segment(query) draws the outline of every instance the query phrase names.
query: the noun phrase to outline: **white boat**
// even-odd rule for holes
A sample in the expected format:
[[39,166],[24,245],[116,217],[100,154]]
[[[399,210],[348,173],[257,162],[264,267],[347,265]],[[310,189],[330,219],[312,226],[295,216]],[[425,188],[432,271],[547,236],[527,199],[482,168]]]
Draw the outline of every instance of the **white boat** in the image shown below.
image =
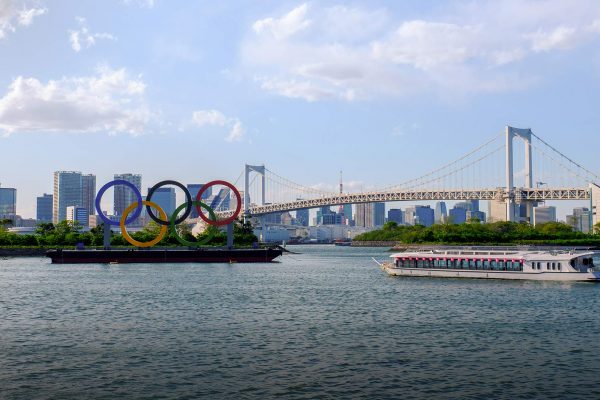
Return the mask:
[[430,249],[397,253],[390,256],[394,261],[379,264],[383,270],[392,275],[421,277],[425,276],[438,277],[503,279],[524,280],[563,281],[573,281],[600,282],[600,270],[595,267],[592,256],[596,253],[591,251],[569,250],[544,251],[526,250],[511,250],[505,251],[462,249],[434,250]]

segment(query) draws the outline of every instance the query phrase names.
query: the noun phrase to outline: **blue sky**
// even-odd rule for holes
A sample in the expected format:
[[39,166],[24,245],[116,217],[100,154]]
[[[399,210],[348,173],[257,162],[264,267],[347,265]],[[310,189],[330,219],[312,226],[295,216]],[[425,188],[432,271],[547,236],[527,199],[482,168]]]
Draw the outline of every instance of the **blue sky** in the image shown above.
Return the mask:
[[144,187],[166,178],[188,183],[219,179],[235,180],[245,163],[262,164],[295,182],[334,189],[342,168],[349,190],[387,186],[410,179],[459,156],[502,131],[505,124],[532,128],[536,134],[595,172],[600,171],[598,153],[600,73],[600,8],[595,0],[554,1],[550,0],[465,1],[341,2],[236,1],[228,2],[141,0],[95,2],[91,1],[0,0],[0,183],[18,189],[18,214],[35,217],[35,196],[52,192],[52,171],[73,170],[97,174],[99,187],[116,173],[142,173]]

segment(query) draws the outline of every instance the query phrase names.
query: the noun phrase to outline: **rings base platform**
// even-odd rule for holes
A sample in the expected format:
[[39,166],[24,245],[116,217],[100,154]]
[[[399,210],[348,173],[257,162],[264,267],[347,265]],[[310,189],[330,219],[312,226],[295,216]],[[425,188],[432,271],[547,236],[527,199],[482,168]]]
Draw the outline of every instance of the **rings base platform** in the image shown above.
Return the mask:
[[60,249],[47,251],[46,256],[50,258],[53,264],[114,263],[122,264],[137,263],[258,263],[271,262],[277,257],[282,256],[282,250],[278,248],[248,249],[223,249],[219,248],[197,249],[181,248],[183,249],[123,249],[99,250],[95,249],[77,250],[68,250]]

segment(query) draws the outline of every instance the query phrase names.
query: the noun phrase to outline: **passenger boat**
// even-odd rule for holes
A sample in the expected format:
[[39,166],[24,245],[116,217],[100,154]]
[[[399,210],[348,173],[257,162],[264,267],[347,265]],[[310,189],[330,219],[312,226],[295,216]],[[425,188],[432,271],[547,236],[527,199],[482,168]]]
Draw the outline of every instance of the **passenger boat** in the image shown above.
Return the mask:
[[596,253],[592,251],[570,250],[541,251],[531,250],[511,250],[505,251],[462,249],[443,250],[427,250],[396,253],[390,256],[394,262],[379,263],[382,269],[391,275],[402,276],[420,276],[474,278],[525,280],[563,281],[577,281],[600,282],[600,270],[596,269],[592,257]]

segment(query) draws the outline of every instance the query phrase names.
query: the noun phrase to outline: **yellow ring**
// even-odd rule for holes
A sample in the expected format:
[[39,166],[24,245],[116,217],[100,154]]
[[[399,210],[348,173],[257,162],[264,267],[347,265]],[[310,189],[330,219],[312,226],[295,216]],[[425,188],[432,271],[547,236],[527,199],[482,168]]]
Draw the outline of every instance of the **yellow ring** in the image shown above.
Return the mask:
[[[141,242],[137,241],[130,236],[127,232],[125,224],[128,215],[134,208],[138,207],[139,203],[135,202],[125,209],[122,216],[120,220],[120,226],[122,235],[126,241],[133,245],[137,247],[149,247],[153,246],[161,241],[166,234],[168,230],[168,225],[162,225],[161,229],[158,236],[151,241],[147,242]],[[159,213],[160,218],[163,220],[168,220],[166,214],[160,206],[153,202],[145,200],[142,200],[143,205],[149,206],[155,208]]]

